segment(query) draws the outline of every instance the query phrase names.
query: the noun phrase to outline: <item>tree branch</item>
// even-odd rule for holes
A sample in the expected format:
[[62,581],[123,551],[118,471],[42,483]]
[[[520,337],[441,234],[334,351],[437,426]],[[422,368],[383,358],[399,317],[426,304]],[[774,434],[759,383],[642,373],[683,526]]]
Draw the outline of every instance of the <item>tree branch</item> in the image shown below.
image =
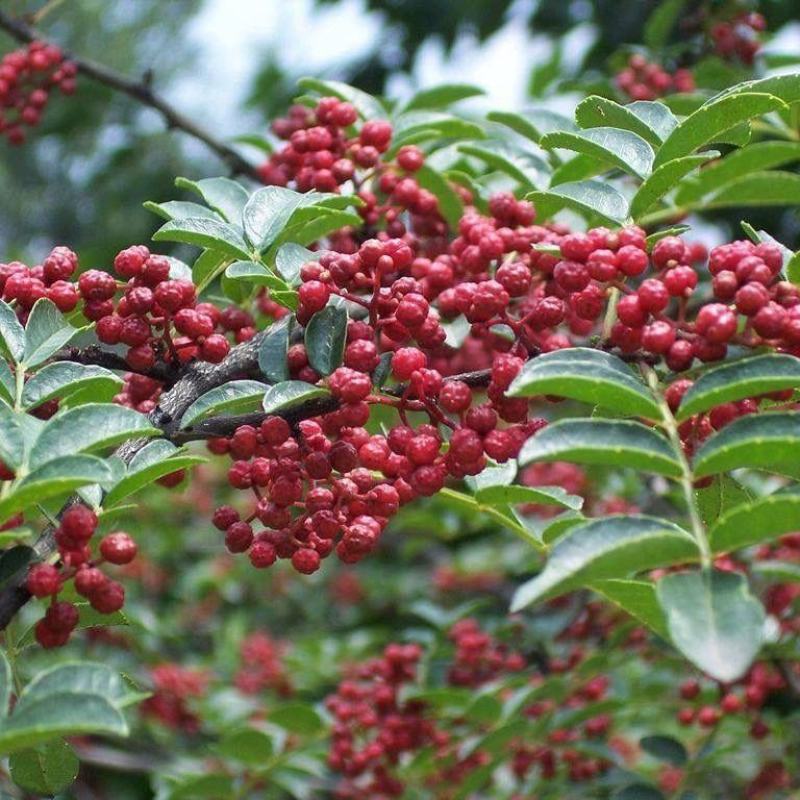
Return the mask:
[[[53,361],[66,361],[86,365],[100,366],[111,370],[127,372],[135,372],[130,367],[123,356],[106,350],[97,345],[90,345],[84,348],[68,347],[57,352],[53,357]],[[159,363],[149,370],[137,373],[168,384],[174,383],[179,371],[170,365]]]
[[[192,441],[231,435],[241,425],[250,425],[256,428],[267,416],[280,416],[291,424],[334,411],[341,405],[333,396],[313,399],[301,404],[271,413],[259,412],[236,415],[224,415],[208,418],[186,429],[176,431],[168,436],[173,443],[182,444]],[[482,370],[445,377],[444,382],[459,380],[472,387],[482,387],[488,385],[490,378],[490,370]],[[402,396],[407,388],[407,384],[382,389],[382,394],[397,397]]]
[[[146,74],[142,81],[136,81],[97,62],[65,52],[64,56],[76,65],[78,72],[91,79],[129,96],[138,102],[157,111],[163,118],[168,128],[180,130],[203,143],[211,150],[236,174],[248,175],[256,180],[260,180],[256,167],[244,158],[235,150],[177,110],[160,95],[154,92],[151,86],[151,76]],[[48,41],[23,19],[15,18],[0,9],[0,28],[19,42],[28,43],[35,40]]]
[[[202,394],[237,377],[253,373],[258,367],[258,349],[267,332],[261,332],[249,341],[232,348],[225,360],[219,364],[193,362],[187,366],[171,388],[162,394],[159,404],[149,416],[150,421],[167,435],[175,431],[184,412]],[[25,586],[27,571],[26,567],[7,582],[0,591],[0,630],[4,629],[31,597]],[[33,546],[35,561],[47,560],[56,550],[55,528],[50,524],[42,532]],[[127,464],[149,439],[136,439],[123,443],[114,454]],[[60,512],[79,500],[73,497]]]

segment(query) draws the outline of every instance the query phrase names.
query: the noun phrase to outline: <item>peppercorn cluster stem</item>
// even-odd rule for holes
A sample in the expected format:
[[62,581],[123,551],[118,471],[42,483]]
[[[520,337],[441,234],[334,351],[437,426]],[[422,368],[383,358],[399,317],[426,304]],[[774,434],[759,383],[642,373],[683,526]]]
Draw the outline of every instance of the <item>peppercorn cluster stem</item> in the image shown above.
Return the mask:
[[658,402],[662,415],[662,426],[668,437],[681,467],[682,472],[680,483],[690,521],[692,532],[700,551],[702,566],[707,569],[711,567],[712,561],[712,554],[707,534],[699,512],[694,487],[694,478],[690,463],[686,455],[675,418],[661,390],[657,374],[653,368],[645,365],[643,369],[650,387]]

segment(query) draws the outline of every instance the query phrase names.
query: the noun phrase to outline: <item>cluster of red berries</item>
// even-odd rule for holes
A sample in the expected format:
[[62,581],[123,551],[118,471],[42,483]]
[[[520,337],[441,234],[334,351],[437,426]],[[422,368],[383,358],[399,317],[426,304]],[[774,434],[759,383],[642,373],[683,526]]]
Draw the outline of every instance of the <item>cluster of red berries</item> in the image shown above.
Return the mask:
[[765,663],[757,663],[736,686],[717,687],[717,702],[709,702],[709,691],[704,691],[701,682],[695,679],[690,679],[683,682],[679,688],[681,700],[693,703],[681,707],[677,713],[677,721],[684,726],[695,724],[705,728],[715,728],[726,715],[745,714],[751,716],[750,735],[753,739],[760,740],[768,736],[770,732],[768,725],[759,717],[759,713],[770,697],[786,690],[787,686],[786,680],[776,669]]
[[453,625],[448,634],[455,647],[453,660],[448,672],[448,682],[454,686],[477,687],[494,679],[502,674],[518,672],[525,667],[525,660],[519,653],[511,652],[481,628],[474,618],[466,618]]
[[127,533],[118,531],[107,534],[99,543],[99,557],[93,557],[89,544],[98,526],[97,516],[86,505],[76,504],[69,507],[62,515],[55,533],[55,539],[60,560],[58,564],[40,563],[30,567],[25,586],[34,597],[52,599],[45,615],[35,626],[35,638],[44,648],[63,646],[79,623],[79,610],[73,602],[56,600],[66,581],[73,579],[76,592],[88,600],[93,609],[103,614],[110,614],[122,609],[125,594],[123,586],[106,575],[100,568],[103,563],[122,565],[130,563],[136,557],[137,545]]
[[292,688],[283,660],[286,650],[286,645],[261,632],[257,632],[246,636],[240,647],[240,662],[239,667],[233,678],[234,685],[244,694],[253,695],[268,689],[285,696],[291,694]]
[[[488,754],[478,751],[466,757],[458,753],[458,744],[464,740],[463,731],[457,737],[447,730],[443,719],[434,720],[427,703],[413,698],[403,700],[401,686],[415,683],[422,651],[418,645],[391,644],[385,649],[382,657],[357,665],[326,701],[326,706],[334,718],[328,762],[332,769],[344,776],[334,795],[341,800],[358,800],[379,797],[400,797],[406,788],[393,769],[401,756],[429,747],[435,748],[441,768],[428,779],[431,787],[438,787],[437,797],[447,797],[466,776],[489,760]],[[516,672],[525,666],[524,658],[500,645],[471,619],[465,619],[453,626],[449,637],[455,642],[456,650],[448,672],[449,685],[478,687],[504,674]]]
[[173,663],[164,663],[151,669],[150,676],[153,686],[153,693],[138,706],[143,716],[154,719],[164,726],[191,734],[199,731],[201,724],[200,718],[190,707],[191,700],[204,696],[209,683],[209,676],[205,671],[189,668]]
[[[721,404],[704,413],[693,416],[681,423],[678,429],[686,454],[691,456],[700,444],[712,434],[742,416],[758,412],[762,401],[789,401],[793,394],[792,389],[769,393],[769,394]],[[668,385],[665,394],[665,399],[673,412],[677,410],[683,397],[693,384],[693,380],[681,378]],[[705,478],[698,488],[708,484]]]
[[710,35],[715,53],[726,60],[737,58],[746,65],[752,65],[761,47],[759,35],[765,31],[767,26],[764,16],[756,12],[744,12],[730,20],[717,22],[710,28]]
[[6,54],[0,60],[0,132],[11,144],[18,145],[24,143],[26,136],[25,127],[35,127],[39,122],[52,92],[56,87],[64,94],[71,95],[75,90],[76,65],[64,59],[62,52],[56,46],[39,41],[33,41],[28,46]]
[[78,265],[77,255],[68,248],[61,246],[54,248],[41,264],[30,267],[18,261],[0,264],[0,295],[5,302],[14,303],[20,321],[24,324],[33,305],[41,298],[48,298],[64,313],[71,311],[78,305],[79,297],[75,286],[70,280]]
[[459,569],[449,564],[444,564],[435,568],[432,577],[432,583],[436,591],[444,595],[459,594],[471,595],[490,593],[503,585],[505,578],[500,571],[485,570],[467,571]]
[[[430,236],[445,236],[447,227],[440,215],[437,197],[419,184],[413,176],[425,163],[424,151],[413,145],[401,146],[391,158],[387,156],[393,137],[392,125],[386,120],[368,120],[356,131],[358,115],[352,104],[325,96],[314,109],[299,105],[292,106],[287,117],[276,120],[271,128],[278,137],[288,142],[259,169],[264,183],[285,186],[289,184],[299,191],[311,190],[337,192],[345,185],[352,185],[363,204],[358,210],[367,226],[377,226],[381,221],[390,236],[401,236],[405,231],[402,215],[408,213],[416,230]],[[348,236],[333,235],[332,244],[345,253]],[[366,183],[366,177],[373,178],[377,189],[387,198],[382,202]]]
[[198,303],[194,284],[190,280],[170,279],[170,262],[168,258],[150,253],[147,247],[138,244],[121,251],[114,259],[114,271],[127,282],[122,286],[122,296],[114,303],[120,287],[114,277],[106,271],[93,269],[82,273],[78,282],[78,290],[84,301],[83,312],[85,317],[96,324],[96,334],[101,343],[112,345],[121,344],[127,346],[126,360],[132,370],[147,373],[158,361],[178,366],[196,358],[213,363],[221,362],[231,349],[227,334],[232,333],[236,342],[246,341],[256,333],[250,313],[236,307],[221,310],[211,303]]
[[650,62],[641,54],[632,54],[629,59],[627,67],[620,72],[615,79],[617,87],[628,97],[634,101],[650,101],[672,93],[689,93],[695,91],[695,83],[694,78],[690,70],[683,68],[678,68],[672,74],[656,63]]
[[[657,242],[650,255],[655,274],[642,280],[638,287],[622,286],[623,295],[617,306],[617,321],[611,333],[610,341],[624,352],[634,352],[640,349],[662,357],[670,370],[679,371],[689,369],[695,358],[708,362],[723,359],[731,342],[754,348],[763,344],[795,352],[799,344],[797,316],[800,311],[800,288],[780,279],[782,257],[780,249],[771,243],[734,242],[714,248],[709,257],[708,268],[713,277],[712,289],[717,299],[726,301],[707,303],[699,307],[693,320],[687,319],[687,304],[699,281],[698,271],[690,265],[700,258],[679,237],[669,236]],[[738,332],[739,313],[750,319],[743,333]],[[597,257],[596,252],[586,263],[591,265]]]

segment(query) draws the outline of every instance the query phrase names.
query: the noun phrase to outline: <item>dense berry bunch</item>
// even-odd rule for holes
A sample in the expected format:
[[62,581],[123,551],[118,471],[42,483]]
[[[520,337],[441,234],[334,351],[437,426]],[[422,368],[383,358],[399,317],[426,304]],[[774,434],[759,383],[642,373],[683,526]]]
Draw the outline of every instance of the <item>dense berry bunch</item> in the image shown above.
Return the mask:
[[[416,230],[432,236],[445,236],[447,228],[439,213],[438,199],[432,192],[420,186],[414,175],[424,166],[424,152],[414,145],[401,146],[390,156],[387,152],[392,144],[393,132],[391,124],[384,120],[367,120],[357,131],[358,113],[352,105],[332,97],[321,98],[314,109],[298,105],[291,108],[288,117],[276,120],[273,126],[274,133],[288,142],[259,169],[265,183],[292,187],[300,191],[314,190],[336,192],[347,186],[357,193],[362,203],[359,212],[369,227],[383,222],[389,235],[402,235],[405,231],[402,214],[409,215]],[[346,246],[350,237],[345,234],[332,237]]]
[[165,663],[151,669],[151,678],[153,685],[153,693],[139,706],[143,715],[156,720],[162,725],[189,733],[195,733],[200,729],[201,721],[199,717],[190,707],[191,700],[204,696],[209,682],[209,676],[205,671],[187,668],[173,663]]
[[270,689],[284,695],[291,695],[291,683],[287,674],[283,660],[287,649],[284,643],[276,641],[263,632],[256,632],[246,637],[240,647],[240,664],[233,680],[235,687],[245,694],[252,695]]
[[[459,753],[459,745],[469,733],[456,722],[449,725],[421,700],[403,699],[403,686],[416,681],[422,651],[418,645],[391,644],[384,649],[383,657],[356,666],[325,703],[333,717],[329,765],[344,777],[337,789],[336,797],[348,800],[400,797],[406,788],[395,772],[398,761],[409,754],[430,747],[435,749],[440,767],[428,780],[437,797],[449,798],[455,787],[473,771],[487,762],[488,755],[478,750],[466,758]],[[526,662],[519,654],[509,652],[481,629],[475,620],[465,619],[455,625],[449,633],[457,648],[447,673],[449,685],[478,687],[502,675],[507,675],[523,668]]]
[[221,362],[231,349],[228,334],[232,334],[236,342],[246,341],[256,333],[250,313],[236,307],[221,310],[210,302],[197,303],[196,289],[191,280],[170,278],[171,264],[168,258],[150,253],[147,247],[139,245],[127,248],[117,255],[114,262],[114,271],[127,281],[122,287],[122,296],[114,303],[120,287],[111,274],[98,270],[88,270],[79,277],[78,289],[84,301],[83,312],[87,319],[96,323],[96,333],[99,340],[106,345],[123,345],[127,347],[126,360],[133,371],[147,373],[158,361],[174,365],[183,364],[195,358],[212,363]]
[[692,74],[688,69],[680,68],[671,73],[656,63],[648,62],[646,58],[640,54],[635,54],[630,57],[627,67],[616,76],[616,85],[626,96],[635,101],[652,100],[673,93],[684,93],[693,92],[695,88],[695,82]]
[[750,720],[749,733],[753,739],[760,740],[769,736],[770,728],[760,716],[760,712],[770,700],[778,697],[787,690],[787,680],[776,669],[765,663],[758,663],[735,685],[713,685],[693,679],[685,680],[679,688],[680,699],[686,703],[677,712],[677,721],[684,726],[697,725],[703,728],[716,728],[725,716],[743,715]]
[[710,37],[713,43],[715,53],[725,59],[731,60],[737,58],[746,65],[752,65],[761,47],[760,36],[766,29],[766,19],[758,12],[743,12],[730,20],[717,22],[710,28]]
[[39,298],[48,298],[63,312],[70,312],[78,305],[79,297],[76,287],[70,280],[78,266],[78,259],[76,254],[68,248],[60,246],[53,249],[41,264],[30,267],[18,261],[0,264],[0,295],[5,302],[14,304],[21,322],[25,323],[30,310]]
[[136,556],[138,546],[126,532],[118,531],[105,535],[99,543],[97,555],[93,555],[90,544],[98,526],[98,519],[94,512],[85,505],[71,505],[62,515],[54,536],[60,561],[56,564],[42,563],[32,566],[28,573],[26,587],[33,596],[39,598],[50,598],[50,603],[43,618],[37,624],[35,630],[36,639],[43,647],[57,647],[66,643],[79,621],[79,609],[74,603],[57,599],[65,583],[73,578],[75,591],[97,611],[103,614],[111,614],[123,608],[125,594],[123,586],[100,569],[103,564],[122,565],[130,563]]
[[33,127],[38,124],[53,90],[57,88],[64,94],[72,94],[75,90],[76,65],[63,59],[63,54],[56,46],[39,41],[33,41],[28,46],[6,54],[0,61],[0,132],[11,144],[18,145],[24,143],[26,136],[25,127]]
[[455,646],[453,662],[448,671],[448,679],[451,684],[457,686],[477,687],[494,679],[504,673],[515,672],[525,668],[525,660],[520,654],[508,652],[507,648],[498,644],[489,634],[482,630],[476,620],[467,617],[455,624],[448,633]]

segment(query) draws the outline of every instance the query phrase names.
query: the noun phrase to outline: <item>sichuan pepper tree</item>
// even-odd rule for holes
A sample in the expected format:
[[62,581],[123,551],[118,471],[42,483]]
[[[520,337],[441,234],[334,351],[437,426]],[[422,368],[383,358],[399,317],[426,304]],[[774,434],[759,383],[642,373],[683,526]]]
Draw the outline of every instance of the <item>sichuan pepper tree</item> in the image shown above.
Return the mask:
[[[148,203],[164,220],[151,245],[132,244],[105,267],[84,265],[68,247],[58,244],[41,263],[0,265],[0,456],[2,460],[0,621],[5,628],[0,741],[13,780],[24,789],[49,794],[69,784],[78,763],[63,736],[128,734],[127,706],[138,703],[145,737],[170,752],[180,735],[192,760],[147,763],[159,796],[519,797],[713,797],[721,789],[754,797],[790,796],[798,744],[797,571],[800,562],[796,391],[800,385],[800,261],[767,232],[743,223],[741,235],[707,248],[681,219],[721,209],[796,203],[800,178],[782,167],[800,159],[796,122],[800,74],[760,77],[716,93],[684,95],[676,105],[591,95],[569,117],[544,109],[464,117],[448,109],[479,89],[444,85],[391,105],[344,84],[304,78],[301,101],[273,125],[277,147],[253,173],[265,184],[227,178],[177,179],[194,198]],[[275,608],[290,634],[276,637],[255,626],[218,645],[204,667],[167,658],[188,620],[172,617],[165,650],[125,607],[126,580],[161,601],[171,582],[146,552],[159,544],[129,535],[134,496],[158,509],[161,530],[182,505],[155,495],[156,484],[184,487],[206,546],[229,554],[210,583],[188,578],[195,624],[211,636],[213,615],[241,591],[272,578],[273,597],[247,598],[269,606],[295,590],[308,606],[334,598],[353,620],[329,620],[332,633],[291,641],[292,608]],[[385,576],[408,559],[410,576],[434,545],[429,531],[468,540],[481,568],[440,562],[430,586],[403,589]],[[109,664],[44,659],[81,635],[133,673],[150,664],[148,697]],[[418,600],[402,610],[375,603],[352,564],[375,561],[382,577],[372,588]],[[200,250],[192,264],[155,251],[173,243]],[[224,463],[225,503],[210,504],[215,470]],[[426,534],[412,557],[395,539],[413,530]],[[176,575],[187,568],[179,537],[169,543]],[[445,601],[486,599],[491,613]],[[312,598],[302,575],[313,574],[325,596]],[[373,636],[369,609],[387,629]],[[391,628],[419,619],[403,636]]]

